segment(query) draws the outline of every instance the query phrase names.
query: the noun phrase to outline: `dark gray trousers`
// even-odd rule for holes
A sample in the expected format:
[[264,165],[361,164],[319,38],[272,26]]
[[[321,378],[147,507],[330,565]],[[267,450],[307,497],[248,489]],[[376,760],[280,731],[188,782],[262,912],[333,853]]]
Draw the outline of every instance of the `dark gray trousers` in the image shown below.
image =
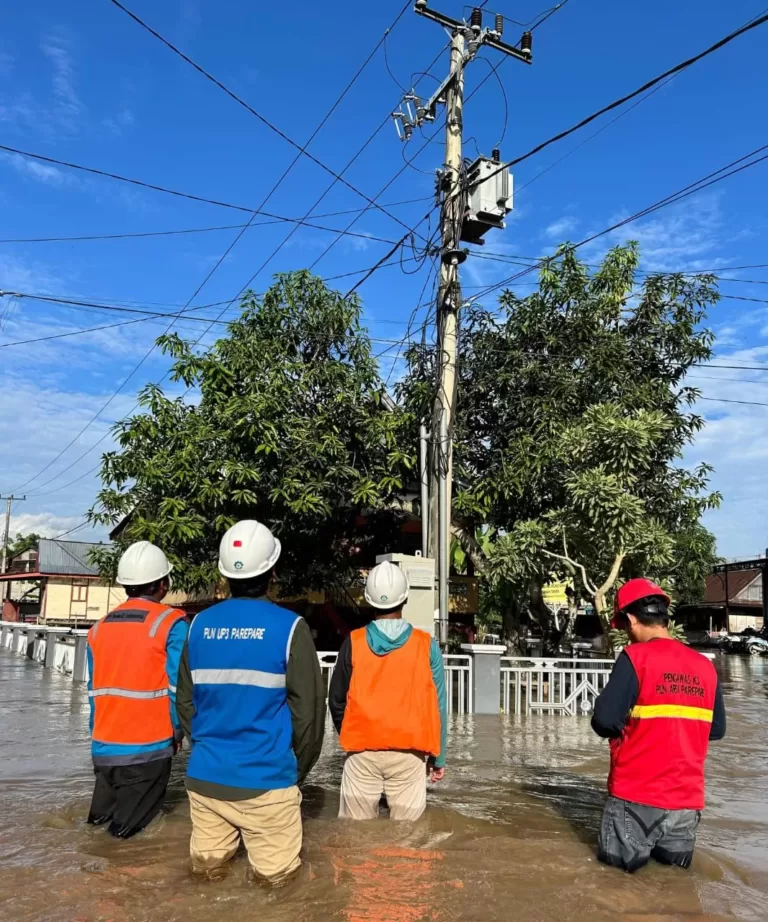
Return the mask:
[[610,796],[604,810],[598,842],[598,857],[600,861],[631,873],[641,868],[652,858],[662,863],[687,868],[691,865],[701,813],[696,810],[667,810],[635,804]]

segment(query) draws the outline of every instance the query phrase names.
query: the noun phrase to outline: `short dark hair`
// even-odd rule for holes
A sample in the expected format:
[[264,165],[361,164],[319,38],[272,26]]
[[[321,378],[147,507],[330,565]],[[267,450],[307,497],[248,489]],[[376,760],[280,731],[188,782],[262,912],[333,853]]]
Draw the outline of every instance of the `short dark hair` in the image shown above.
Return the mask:
[[668,600],[663,596],[653,595],[644,597],[634,602],[625,609],[623,613],[634,615],[640,623],[646,626],[666,626],[669,621]]
[[274,570],[270,570],[265,573],[255,577],[239,579],[229,578],[228,581],[230,592],[232,598],[257,598],[266,596]]
[[160,591],[162,583],[169,581],[167,576],[153,582],[137,586],[123,586],[124,590],[128,598],[137,598],[143,596],[151,596]]
[[374,620],[383,617],[390,616],[403,610],[405,604],[404,602],[388,609],[384,609],[372,608]]

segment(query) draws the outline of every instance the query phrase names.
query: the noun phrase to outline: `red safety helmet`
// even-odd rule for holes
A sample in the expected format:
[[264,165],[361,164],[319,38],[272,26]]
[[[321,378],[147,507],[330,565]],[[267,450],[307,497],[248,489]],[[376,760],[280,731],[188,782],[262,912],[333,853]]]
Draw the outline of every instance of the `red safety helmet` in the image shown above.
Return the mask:
[[624,611],[635,602],[647,597],[662,597],[668,605],[670,598],[662,588],[653,582],[644,578],[636,578],[629,581],[620,587],[616,594],[614,608],[614,614],[610,622],[613,628],[617,627],[617,616]]

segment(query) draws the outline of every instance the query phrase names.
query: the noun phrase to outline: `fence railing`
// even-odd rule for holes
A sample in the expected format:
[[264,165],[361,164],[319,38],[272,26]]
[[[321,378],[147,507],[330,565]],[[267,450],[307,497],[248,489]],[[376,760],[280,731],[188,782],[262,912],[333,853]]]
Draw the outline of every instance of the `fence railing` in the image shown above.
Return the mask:
[[[472,691],[472,658],[467,655],[456,655],[450,654],[443,657],[445,665],[446,681],[446,689],[449,713],[467,714],[473,712]],[[325,685],[327,696],[337,659],[337,652],[317,652]]]
[[445,666],[446,688],[449,713],[455,713],[460,714],[473,713],[472,684],[473,659],[468,655],[445,654],[443,658]]
[[87,663],[86,646],[87,630],[55,627],[14,622],[0,622],[0,649],[10,651],[40,664],[40,665],[71,676],[74,681],[81,682],[87,680]]
[[550,714],[561,713],[573,715],[578,712],[587,713],[592,709],[595,699],[606,685],[615,660],[559,659],[501,657],[501,708],[503,713],[516,715],[540,711]]

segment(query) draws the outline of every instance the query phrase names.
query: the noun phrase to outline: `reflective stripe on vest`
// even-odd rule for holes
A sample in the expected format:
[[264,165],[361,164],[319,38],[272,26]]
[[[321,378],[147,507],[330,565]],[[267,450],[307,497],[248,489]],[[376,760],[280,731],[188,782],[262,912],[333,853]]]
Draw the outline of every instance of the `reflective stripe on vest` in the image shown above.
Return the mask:
[[193,683],[197,685],[209,684],[214,685],[232,684],[277,689],[286,687],[286,675],[249,669],[205,668],[198,668],[191,671]]
[[663,638],[628,646],[624,653],[632,663],[638,682],[638,695],[621,737],[611,741],[611,769],[607,788],[613,796],[629,802],[665,810],[703,810],[705,789],[704,767],[707,753],[717,686],[717,675],[713,664],[700,654],[679,642]]
[[647,705],[635,706],[630,713],[631,718],[647,719],[652,718],[677,718],[690,720],[703,721],[711,723],[713,719],[713,710],[688,706],[659,704],[661,705]]
[[89,692],[89,697],[110,696],[137,699],[153,699],[165,697],[169,695],[169,688],[150,691],[141,691],[119,688],[110,688],[108,687],[91,690]]

